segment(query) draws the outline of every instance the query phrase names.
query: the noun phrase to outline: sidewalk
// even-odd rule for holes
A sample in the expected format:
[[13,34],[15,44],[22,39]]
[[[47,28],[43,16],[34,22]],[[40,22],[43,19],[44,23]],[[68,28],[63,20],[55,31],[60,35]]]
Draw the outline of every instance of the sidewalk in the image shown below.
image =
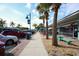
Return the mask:
[[29,43],[19,55],[20,56],[48,56],[48,54],[42,42],[40,33],[38,31],[32,38],[32,39]]

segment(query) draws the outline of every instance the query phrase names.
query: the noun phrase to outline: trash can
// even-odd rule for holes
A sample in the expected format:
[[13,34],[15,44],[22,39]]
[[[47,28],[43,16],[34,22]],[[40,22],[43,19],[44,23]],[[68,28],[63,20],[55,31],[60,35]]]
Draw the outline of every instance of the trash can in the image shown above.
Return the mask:
[[5,54],[5,43],[1,41],[0,42],[0,56],[4,56]]
[[31,34],[27,34],[27,39],[30,39],[31,38]]

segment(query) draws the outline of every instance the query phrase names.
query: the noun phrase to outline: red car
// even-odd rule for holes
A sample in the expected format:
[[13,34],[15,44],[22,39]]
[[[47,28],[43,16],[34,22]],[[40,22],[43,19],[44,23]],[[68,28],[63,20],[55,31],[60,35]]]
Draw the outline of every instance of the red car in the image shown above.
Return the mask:
[[26,37],[26,33],[22,32],[23,31],[11,30],[5,30],[0,33],[3,35],[8,35],[17,36],[19,38],[25,38]]

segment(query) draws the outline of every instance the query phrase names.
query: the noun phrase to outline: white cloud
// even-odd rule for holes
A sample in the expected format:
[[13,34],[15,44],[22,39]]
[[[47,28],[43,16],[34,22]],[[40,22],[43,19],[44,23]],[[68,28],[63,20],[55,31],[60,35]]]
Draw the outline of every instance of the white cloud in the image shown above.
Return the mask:
[[[10,27],[10,23],[13,21],[15,24],[16,27],[18,23],[19,24],[20,24],[24,27],[29,27],[29,24],[28,26],[27,21],[23,21],[18,18],[18,19],[5,17],[1,17],[2,19],[6,21],[8,27]],[[26,20],[26,19],[25,18],[25,20]]]
[[37,11],[34,9],[31,11],[34,13]]
[[54,17],[53,16],[49,19],[53,20]]
[[43,23],[42,22],[42,20],[38,18],[34,18],[33,20],[32,18],[32,24],[36,23],[37,24]]
[[[15,26],[18,24],[20,24],[25,27],[28,27],[28,25],[26,20],[26,18],[24,22],[23,19],[24,16],[22,12],[15,9],[8,8],[7,6],[0,5],[0,19],[1,17],[4,21],[5,19],[8,27],[10,26],[10,22],[12,22],[13,21],[16,25]],[[26,22],[25,23],[25,21],[26,21]]]
[[31,7],[31,3],[27,3],[25,7],[30,9]]
[[31,3],[27,3],[25,6],[26,10],[28,13],[27,14],[31,12]]
[[34,13],[38,15],[39,14],[37,10],[35,8],[34,10],[33,8],[32,13]]
[[36,19],[38,17],[35,16],[31,19]]
[[33,18],[31,22],[32,24],[32,25],[31,24],[32,28],[35,28],[32,26],[33,24],[39,24],[43,22],[41,19],[37,18]]
[[[8,8],[10,7],[6,5],[0,5],[0,18],[3,18],[1,19],[6,20],[7,25],[10,26],[10,22],[12,21],[16,23],[14,24],[20,24],[25,27],[28,27],[28,24],[23,20],[24,14],[20,11],[12,8]],[[26,25],[25,26],[25,24],[26,24]]]
[[79,6],[78,8],[79,4],[79,3],[69,3],[67,4],[63,4],[62,7],[61,13],[63,9],[64,12],[66,16],[67,15],[76,11],[79,10]]
[[[25,19],[24,18],[25,15],[23,15],[25,14],[20,11],[16,9],[9,7],[11,6],[5,5],[1,5],[0,3],[0,19],[1,17],[4,21],[5,19],[8,27],[10,26],[10,22],[12,22],[13,21],[16,25],[15,26],[18,24],[20,24],[24,27],[29,27],[28,23],[27,25],[27,20]],[[29,4],[25,5],[29,8],[31,7],[31,4]]]
[[17,15],[21,15],[22,17],[23,13],[15,9],[10,10],[13,11],[11,12]]
[[20,24],[24,27],[28,27],[30,26],[26,23],[28,22],[22,21],[17,21],[19,20],[13,22],[17,23],[16,24],[17,27],[17,24]]
[[4,14],[7,15],[11,14],[12,15],[13,14],[22,16],[24,14],[22,12],[15,9],[13,9],[6,5],[0,5],[0,14]]
[[0,11],[2,11],[6,10],[7,6],[7,5],[0,4]]
[[35,7],[37,7],[37,5],[39,4],[35,3]]

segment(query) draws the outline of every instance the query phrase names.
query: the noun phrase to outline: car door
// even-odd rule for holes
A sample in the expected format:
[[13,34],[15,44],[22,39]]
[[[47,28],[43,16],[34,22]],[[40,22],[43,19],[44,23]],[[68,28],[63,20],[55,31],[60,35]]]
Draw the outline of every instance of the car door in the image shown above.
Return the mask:
[[12,34],[13,36],[17,36],[18,38],[18,34],[17,31],[12,30]]
[[12,33],[9,31],[4,31],[0,34],[6,35],[10,35]]

